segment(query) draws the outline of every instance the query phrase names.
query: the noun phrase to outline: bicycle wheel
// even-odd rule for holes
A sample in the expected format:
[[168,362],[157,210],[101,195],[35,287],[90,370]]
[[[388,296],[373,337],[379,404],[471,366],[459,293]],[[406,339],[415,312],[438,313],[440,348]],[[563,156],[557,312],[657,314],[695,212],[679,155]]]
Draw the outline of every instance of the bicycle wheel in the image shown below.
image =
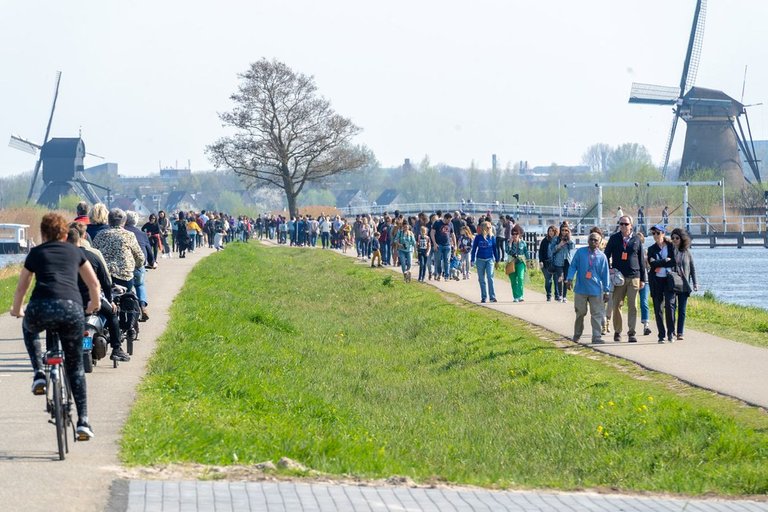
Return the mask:
[[63,376],[57,372],[52,375],[51,381],[53,390],[53,412],[56,429],[59,459],[63,461],[68,450],[66,434],[66,421],[64,407],[64,401]]

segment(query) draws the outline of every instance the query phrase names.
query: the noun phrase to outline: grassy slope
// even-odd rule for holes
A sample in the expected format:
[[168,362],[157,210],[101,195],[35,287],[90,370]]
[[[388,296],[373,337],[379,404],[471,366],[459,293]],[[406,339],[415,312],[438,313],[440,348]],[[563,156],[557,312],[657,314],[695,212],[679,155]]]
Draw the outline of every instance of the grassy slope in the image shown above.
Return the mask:
[[323,472],[373,477],[404,475],[423,481],[435,478],[480,485],[564,488],[601,487],[690,493],[755,494],[768,492],[768,420],[764,412],[676,384],[672,378],[640,371],[632,365],[596,355],[588,349],[563,349],[540,339],[524,323],[490,310],[447,299],[430,287],[403,284],[385,272],[371,270],[325,252],[235,245],[206,259],[194,271],[173,307],[169,329],[163,336],[124,433],[122,457],[127,464],[194,462],[213,464],[254,463],[287,455]]
[[18,271],[20,270],[21,266],[11,266],[0,269],[0,313],[6,313],[9,311],[13,301],[13,296],[17,286],[18,280]]

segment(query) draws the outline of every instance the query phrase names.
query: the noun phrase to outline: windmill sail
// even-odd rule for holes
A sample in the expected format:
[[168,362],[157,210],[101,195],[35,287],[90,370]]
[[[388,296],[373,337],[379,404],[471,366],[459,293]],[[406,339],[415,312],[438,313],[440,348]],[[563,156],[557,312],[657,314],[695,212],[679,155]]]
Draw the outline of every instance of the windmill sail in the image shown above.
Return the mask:
[[629,103],[669,105],[675,104],[680,96],[679,91],[676,87],[664,86],[640,83],[633,83],[630,94]]
[[[45,134],[42,144],[43,146],[48,141],[57,99],[58,95],[61,76],[61,71],[57,71],[56,78],[56,83],[53,101]],[[31,199],[40,169],[42,162],[42,151],[40,157],[36,163],[34,170],[31,184],[27,199],[27,203]]]
[[703,38],[706,14],[706,0],[698,0],[694,15],[690,37],[680,83],[680,96],[684,95],[695,83],[699,65],[703,43]]
[[20,137],[15,135],[11,135],[8,146],[34,155],[42,148],[40,146]]

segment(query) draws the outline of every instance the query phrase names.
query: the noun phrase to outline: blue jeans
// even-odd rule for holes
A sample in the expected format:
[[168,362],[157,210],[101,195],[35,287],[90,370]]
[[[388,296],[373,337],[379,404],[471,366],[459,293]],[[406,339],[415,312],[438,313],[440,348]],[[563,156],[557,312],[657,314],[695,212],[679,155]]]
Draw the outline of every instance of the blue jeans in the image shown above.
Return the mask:
[[494,277],[494,258],[484,259],[477,258],[475,262],[481,291],[481,298],[484,302],[489,295],[491,300],[495,300]]
[[382,261],[384,265],[391,265],[391,242],[386,241],[381,244]]
[[438,253],[436,256],[436,268],[435,273],[439,276],[442,272],[442,274],[446,280],[450,277],[450,263],[451,245],[438,245]]
[[639,290],[641,318],[641,323],[645,324],[649,322],[649,294],[650,288],[649,284],[648,284]]
[[145,278],[146,270],[143,265],[134,269],[134,276],[133,283],[136,290],[136,294],[142,306],[147,306],[147,295],[145,283]]
[[328,232],[322,232],[321,234],[321,238],[322,248],[325,249],[329,248],[330,242],[330,233]]
[[370,239],[366,239],[364,240],[360,240],[359,245],[359,249],[358,249],[363,258],[369,258],[370,254],[370,249],[371,243]]
[[566,290],[564,286],[564,267],[553,267],[554,271],[552,274],[554,280],[555,296],[555,301],[560,300],[565,297]]
[[686,293],[680,293],[676,294],[677,302],[677,335],[684,335],[684,327],[686,318],[686,314],[687,302],[690,294]]
[[418,258],[419,270],[418,281],[424,281],[425,276],[427,271],[428,264],[427,262],[428,258],[427,251],[420,249],[418,252]]
[[400,249],[399,251],[399,260],[403,273],[411,269],[412,259],[412,251]]
[[544,276],[545,282],[545,288],[546,296],[547,300],[551,299],[554,274],[548,270],[546,264],[542,270]]

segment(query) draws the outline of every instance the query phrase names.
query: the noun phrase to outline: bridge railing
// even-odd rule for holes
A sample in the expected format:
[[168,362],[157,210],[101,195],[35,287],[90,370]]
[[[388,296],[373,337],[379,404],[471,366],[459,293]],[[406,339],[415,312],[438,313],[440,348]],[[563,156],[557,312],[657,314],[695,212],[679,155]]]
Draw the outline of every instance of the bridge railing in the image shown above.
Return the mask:
[[[450,212],[460,211],[476,215],[484,214],[489,212],[495,217],[501,214],[511,214],[525,226],[535,229],[552,224],[557,224],[566,219],[577,226],[577,232],[599,224],[610,232],[615,231],[615,219],[606,216],[599,223],[594,211],[590,211],[583,207],[540,205],[525,205],[498,203],[452,202],[423,202],[384,205],[349,206],[341,209],[347,216],[370,214],[379,216],[385,213],[393,214],[396,210],[405,215],[413,215],[423,211],[429,213],[437,211]],[[766,229],[766,217],[761,215],[729,216],[724,220],[722,216],[701,216],[695,215],[688,219],[683,216],[670,216],[668,225],[669,229],[676,227],[686,227],[693,235],[705,235],[735,233],[764,233]],[[644,227],[646,231],[654,224],[660,222],[660,218],[646,218]],[[582,217],[588,212],[588,217]]]

